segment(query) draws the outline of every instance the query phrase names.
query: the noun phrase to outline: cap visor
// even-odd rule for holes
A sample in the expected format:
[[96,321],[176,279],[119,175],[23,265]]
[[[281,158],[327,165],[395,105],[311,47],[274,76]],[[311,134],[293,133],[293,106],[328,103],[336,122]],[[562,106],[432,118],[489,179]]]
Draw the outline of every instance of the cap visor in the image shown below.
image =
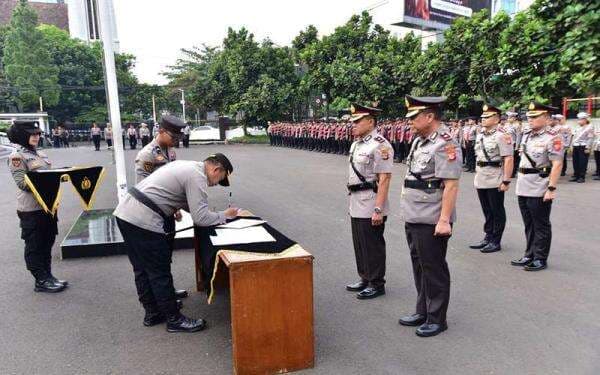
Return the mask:
[[488,118],[493,116],[496,115],[496,112],[484,112],[483,114],[482,112],[481,118]]
[[547,112],[545,111],[530,111],[526,113],[527,118],[528,117],[537,117]]
[[228,177],[226,177],[218,183],[220,184],[218,185],[225,186],[230,186],[229,180]]
[[405,118],[411,118],[415,116],[420,113],[420,110],[413,110],[415,111],[411,111],[406,114]]
[[358,114],[350,117],[350,121],[352,122],[356,122],[363,118],[367,116],[367,114]]

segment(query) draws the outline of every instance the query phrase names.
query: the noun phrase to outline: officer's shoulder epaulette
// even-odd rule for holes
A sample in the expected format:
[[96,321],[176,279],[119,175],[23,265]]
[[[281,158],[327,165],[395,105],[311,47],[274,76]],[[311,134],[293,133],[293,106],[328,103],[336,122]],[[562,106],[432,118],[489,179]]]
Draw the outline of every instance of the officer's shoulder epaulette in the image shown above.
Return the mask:
[[549,129],[547,130],[550,135],[555,136],[559,134],[558,131],[557,131],[553,129]]
[[503,126],[498,126],[497,129],[498,132],[501,133],[507,133],[507,129]]
[[384,143],[385,142],[385,138],[382,138],[384,137],[377,135],[379,136],[374,137],[374,140],[380,143]]
[[452,140],[452,136],[447,132],[444,131],[439,133],[439,136],[447,142],[451,140]]
[[531,129],[527,129],[523,131],[523,134],[526,134],[531,133]]

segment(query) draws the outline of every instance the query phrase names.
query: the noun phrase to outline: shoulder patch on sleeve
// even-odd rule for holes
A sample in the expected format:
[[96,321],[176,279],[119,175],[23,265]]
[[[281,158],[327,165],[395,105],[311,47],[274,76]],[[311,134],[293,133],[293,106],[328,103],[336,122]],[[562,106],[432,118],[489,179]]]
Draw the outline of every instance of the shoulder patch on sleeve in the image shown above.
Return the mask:
[[553,149],[557,152],[561,151],[563,147],[562,143],[562,139],[559,137],[555,138],[554,137],[553,144]]
[[144,162],[143,165],[144,170],[147,172],[152,172],[154,170],[154,166],[153,163],[149,162]]
[[10,157],[10,160],[12,167],[17,168],[19,168],[22,164],[22,159],[20,156],[16,155]]
[[383,160],[388,160],[390,156],[390,150],[387,146],[383,145],[377,148]]
[[457,157],[456,152],[456,146],[452,143],[450,143],[445,146],[445,150],[447,157],[448,160],[451,161],[455,161]]
[[373,139],[376,141],[380,143],[384,143],[385,141],[385,139],[384,138],[380,136],[377,136]]

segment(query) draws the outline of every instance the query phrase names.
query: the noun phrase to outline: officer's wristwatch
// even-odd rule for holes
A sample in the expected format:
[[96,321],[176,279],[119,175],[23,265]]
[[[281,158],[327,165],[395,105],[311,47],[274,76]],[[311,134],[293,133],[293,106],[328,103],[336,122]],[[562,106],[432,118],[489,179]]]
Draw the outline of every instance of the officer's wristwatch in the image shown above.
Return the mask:
[[382,213],[382,209],[379,207],[374,207],[374,212],[378,214],[381,214]]
[[554,192],[556,189],[556,187],[554,186],[548,186],[547,190],[551,192]]

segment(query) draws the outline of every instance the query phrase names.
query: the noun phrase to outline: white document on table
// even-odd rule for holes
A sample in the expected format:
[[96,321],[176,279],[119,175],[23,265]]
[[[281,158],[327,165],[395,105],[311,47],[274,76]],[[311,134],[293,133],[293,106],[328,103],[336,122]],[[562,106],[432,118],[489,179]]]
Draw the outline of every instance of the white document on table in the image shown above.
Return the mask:
[[254,226],[260,225],[265,223],[267,222],[263,220],[251,219],[239,219],[226,224],[221,225],[216,228],[231,229],[242,229]]
[[241,229],[223,229],[215,228],[216,236],[210,236],[211,241],[214,246],[218,246],[242,244],[265,242],[277,242],[262,226],[255,226]]

